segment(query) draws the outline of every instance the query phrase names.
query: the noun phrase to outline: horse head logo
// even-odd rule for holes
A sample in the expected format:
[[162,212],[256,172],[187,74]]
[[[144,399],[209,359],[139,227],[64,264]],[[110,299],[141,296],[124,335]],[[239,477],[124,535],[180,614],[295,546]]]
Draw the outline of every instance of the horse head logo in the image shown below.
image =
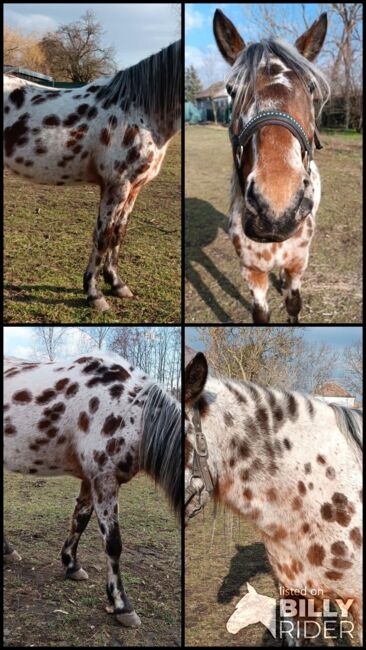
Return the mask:
[[229,619],[226,626],[228,631],[232,634],[236,634],[239,630],[252,624],[260,622],[264,624],[275,639],[276,637],[276,599],[261,595],[247,582],[248,592],[238,603],[234,612]]

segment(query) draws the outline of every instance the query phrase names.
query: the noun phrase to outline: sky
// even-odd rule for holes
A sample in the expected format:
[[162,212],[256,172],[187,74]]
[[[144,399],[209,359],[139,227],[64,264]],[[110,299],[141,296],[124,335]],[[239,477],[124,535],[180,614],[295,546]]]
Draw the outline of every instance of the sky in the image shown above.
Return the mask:
[[[304,340],[310,344],[327,343],[330,348],[339,352],[339,362],[334,372],[334,379],[341,378],[343,374],[342,361],[343,349],[361,340],[362,340],[362,327],[352,326],[353,327],[331,326],[320,326],[318,327],[305,327],[304,334]],[[185,327],[185,343],[189,346],[198,351],[204,351],[205,347],[199,339],[197,328],[193,327]]]
[[80,3],[4,3],[4,24],[25,34],[33,33],[42,36],[49,31],[55,31],[59,25],[77,21],[89,8],[94,12],[105,33],[102,41],[104,46],[114,46],[116,53],[116,60],[118,67],[125,68],[138,62],[165,47],[180,38],[179,9],[179,4],[111,3]]
[[[34,327],[13,326],[4,326],[4,356],[9,356],[27,360],[36,360],[36,341]],[[97,350],[96,346],[87,334],[81,331],[76,327],[69,327],[62,346],[58,350],[56,360],[65,359],[76,354],[85,353],[86,345],[91,346],[88,351]],[[156,339],[157,333],[155,328],[148,332],[149,337]]]
[[[254,20],[260,15],[260,8],[264,4],[249,3],[245,4],[239,3],[188,4],[185,7],[185,63],[186,67],[193,64],[196,68],[205,86],[217,81],[223,80],[229,68],[218,51],[213,32],[213,18],[216,8],[221,9],[226,16],[230,19],[246,42],[258,40],[263,36],[263,32],[254,24]],[[305,31],[301,11],[302,4],[298,3],[291,4],[279,3],[271,4],[267,5],[278,16],[288,24],[298,25],[298,35]],[[306,5],[306,15],[309,23],[313,22],[323,11],[320,4],[312,3]]]

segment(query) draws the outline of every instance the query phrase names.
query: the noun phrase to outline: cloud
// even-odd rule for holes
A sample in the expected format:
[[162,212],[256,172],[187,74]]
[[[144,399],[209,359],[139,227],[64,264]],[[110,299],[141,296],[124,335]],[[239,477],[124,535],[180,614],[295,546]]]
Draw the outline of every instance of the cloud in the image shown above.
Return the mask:
[[189,30],[202,28],[205,22],[205,17],[198,11],[194,9],[192,5],[186,3],[185,8],[185,28],[187,31]]
[[50,17],[44,14],[30,14],[28,15],[22,14],[10,9],[6,9],[5,20],[8,25],[21,31],[27,33],[35,32],[38,34],[43,34],[49,31],[54,31],[57,27],[57,21]]

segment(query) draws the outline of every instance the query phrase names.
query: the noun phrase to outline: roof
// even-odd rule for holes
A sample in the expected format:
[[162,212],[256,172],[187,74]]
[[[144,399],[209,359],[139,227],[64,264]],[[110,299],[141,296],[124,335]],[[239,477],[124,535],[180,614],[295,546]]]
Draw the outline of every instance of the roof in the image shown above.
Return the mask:
[[53,81],[53,77],[49,76],[24,68],[11,65],[8,65],[4,64],[3,67],[3,72],[17,74],[22,74],[26,76],[42,79],[48,81]]
[[326,397],[343,397],[352,398],[353,396],[341,386],[335,382],[330,381],[316,387],[314,394]]
[[202,90],[195,94],[195,98],[198,99],[211,98],[228,97],[228,94],[226,90],[225,84],[223,81],[219,81],[212,84],[206,89]]

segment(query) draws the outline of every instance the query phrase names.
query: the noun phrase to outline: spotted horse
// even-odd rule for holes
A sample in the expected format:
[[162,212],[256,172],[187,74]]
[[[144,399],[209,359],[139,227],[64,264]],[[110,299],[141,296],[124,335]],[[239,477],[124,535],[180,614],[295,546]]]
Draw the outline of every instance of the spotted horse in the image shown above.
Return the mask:
[[314,234],[316,214],[319,206],[321,189],[319,171],[313,159],[313,149],[321,147],[315,124],[314,99],[318,100],[318,117],[329,96],[329,85],[324,75],[313,63],[322,48],[327,29],[327,15],[323,14],[296,40],[295,47],[273,38],[246,45],[233,24],[221,11],[217,10],[214,17],[214,33],[219,50],[231,68],[227,80],[227,90],[232,100],[232,115],[229,133],[234,162],[231,184],[231,202],[229,212],[229,233],[240,261],[241,275],[248,285],[253,299],[252,317],[255,323],[268,323],[270,315],[266,297],[268,289],[268,274],[276,267],[280,267],[281,288],[290,323],[297,323],[302,304],[300,292],[301,280],[307,267],[311,241]]
[[180,127],[181,103],[181,42],[177,41],[160,52],[125,70],[120,71],[112,78],[101,78],[78,89],[49,89],[10,75],[4,75],[4,157],[6,168],[34,182],[60,186],[87,182],[99,185],[101,193],[97,222],[94,230],[92,250],[84,277],[84,287],[89,305],[99,310],[107,310],[109,306],[97,284],[102,267],[105,282],[111,286],[113,295],[129,299],[134,295],[118,275],[118,255],[126,234],[128,219],[141,188],[158,174],[170,140]]
[[[185,370],[185,520],[186,524],[213,498],[241,516],[248,518],[260,531],[274,573],[285,594],[297,594],[293,590],[302,589],[308,604],[311,597],[315,608],[322,606],[323,600],[348,602],[353,621],[349,621],[361,635],[362,617],[362,413],[357,410],[323,402],[311,396],[260,386],[253,383],[214,378],[208,375],[208,366],[204,353],[197,353],[188,363]],[[289,645],[297,644],[298,640],[295,634],[286,639]]]
[[[176,513],[181,512],[181,410],[178,402],[141,371],[133,368],[122,358],[100,354],[81,357],[70,363],[32,363],[11,359],[5,365],[4,434],[4,465],[11,471],[37,476],[71,475],[81,480],[80,492],[72,518],[70,531],[62,549],[61,556],[67,579],[84,580],[89,577],[77,559],[77,546],[94,510],[103,540],[107,566],[107,595],[110,603],[109,611],[113,611],[119,623],[125,626],[138,627],[141,621],[124,591],[119,569],[122,546],[118,518],[118,493],[120,485],[130,481],[138,471],[144,470],[162,487]],[[8,542],[4,542],[4,554],[8,560],[21,558]]]

